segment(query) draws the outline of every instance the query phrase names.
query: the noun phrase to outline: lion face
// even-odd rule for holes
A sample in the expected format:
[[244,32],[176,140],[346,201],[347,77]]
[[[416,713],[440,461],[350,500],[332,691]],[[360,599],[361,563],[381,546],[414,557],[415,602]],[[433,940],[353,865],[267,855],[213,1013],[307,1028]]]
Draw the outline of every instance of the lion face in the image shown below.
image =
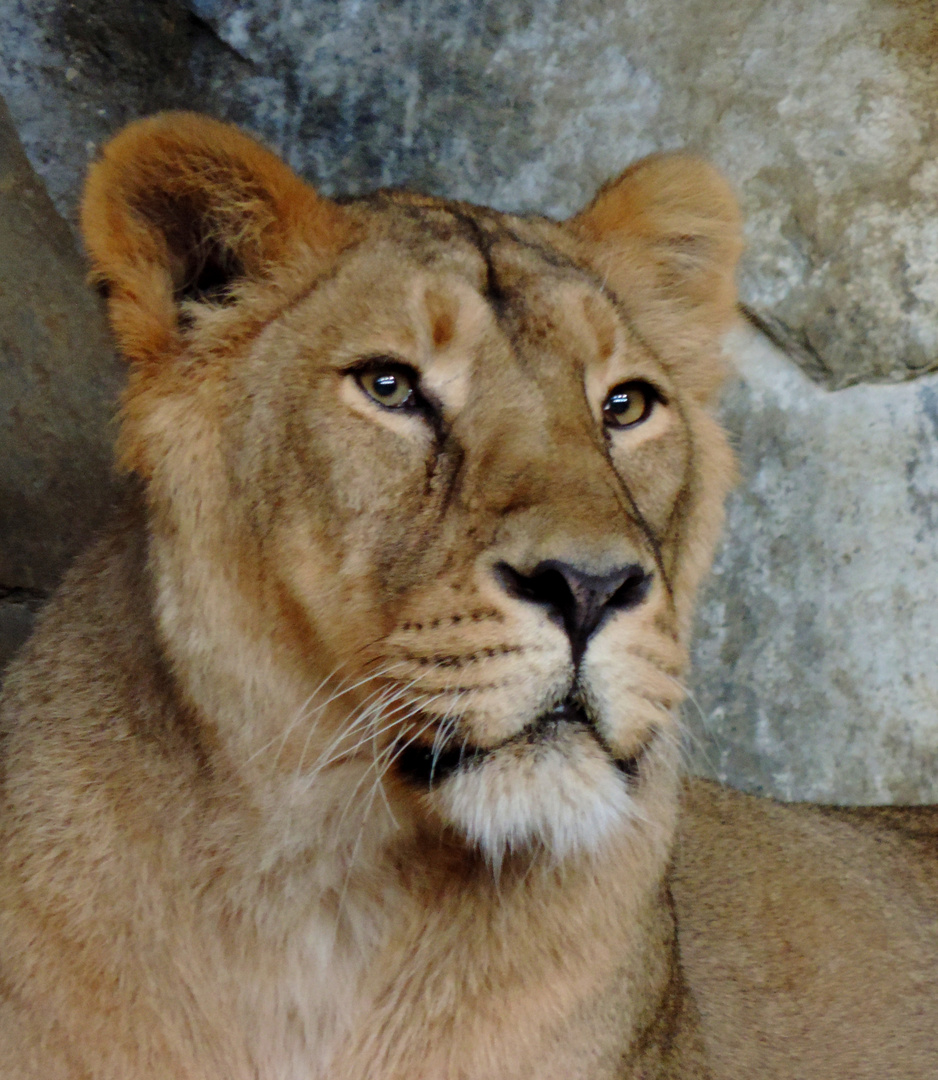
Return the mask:
[[646,804],[674,775],[678,737],[676,721],[691,601],[715,541],[732,468],[724,440],[705,409],[718,376],[717,337],[732,313],[731,277],[738,246],[735,212],[719,178],[690,158],[657,159],[627,174],[566,226],[402,194],[384,194],[339,208],[320,199],[249,140],[218,124],[182,115],[139,124],[117,139],[91,179],[85,211],[89,248],[109,287],[114,325],[134,368],[125,406],[123,458],[147,478],[161,630],[188,697],[221,728],[235,771],[312,801],[320,818],[344,820],[358,798],[359,838],[370,813],[459,836],[497,862],[506,850],[540,845],[556,857],[596,847],[646,813]]

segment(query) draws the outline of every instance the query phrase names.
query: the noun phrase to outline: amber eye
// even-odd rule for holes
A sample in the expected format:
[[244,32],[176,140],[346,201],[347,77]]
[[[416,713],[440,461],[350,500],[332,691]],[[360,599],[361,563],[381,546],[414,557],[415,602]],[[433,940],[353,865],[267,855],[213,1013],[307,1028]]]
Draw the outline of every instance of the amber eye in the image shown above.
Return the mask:
[[417,380],[416,374],[400,364],[374,365],[356,373],[356,379],[363,392],[375,402],[389,409],[403,409],[416,404],[417,394],[416,390]]
[[603,419],[607,426],[620,429],[635,426],[648,418],[659,398],[657,391],[648,383],[638,380],[619,384],[609,394],[603,406]]

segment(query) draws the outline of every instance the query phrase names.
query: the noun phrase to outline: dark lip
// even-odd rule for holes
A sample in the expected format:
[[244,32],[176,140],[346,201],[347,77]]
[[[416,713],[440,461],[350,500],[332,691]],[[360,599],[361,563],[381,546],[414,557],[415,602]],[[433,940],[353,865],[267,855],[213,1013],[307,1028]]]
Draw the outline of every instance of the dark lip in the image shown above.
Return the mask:
[[577,699],[569,696],[562,704],[544,713],[518,733],[491,747],[481,748],[467,743],[453,744],[434,751],[433,744],[415,741],[403,747],[396,760],[396,770],[403,779],[418,786],[431,787],[440,784],[455,773],[478,767],[495,754],[509,746],[550,742],[562,730],[572,726],[586,732],[599,744],[622,775],[630,782],[638,779],[641,762],[655,736],[655,731],[644,741],[635,754],[627,758],[617,757]]

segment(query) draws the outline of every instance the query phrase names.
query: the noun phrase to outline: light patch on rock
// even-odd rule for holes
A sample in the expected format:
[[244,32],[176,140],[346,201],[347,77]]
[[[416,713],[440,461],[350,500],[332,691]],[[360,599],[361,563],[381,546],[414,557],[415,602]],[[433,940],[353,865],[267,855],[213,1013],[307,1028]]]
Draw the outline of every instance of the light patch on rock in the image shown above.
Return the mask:
[[687,714],[699,738],[697,765],[711,775],[785,798],[840,802],[914,802],[938,800],[938,572],[938,375],[898,385],[866,385],[830,392],[816,386],[761,336],[747,333],[732,343],[739,376],[726,398],[724,418],[740,457],[742,482],[730,502],[725,541],[700,612],[693,689],[700,712]]

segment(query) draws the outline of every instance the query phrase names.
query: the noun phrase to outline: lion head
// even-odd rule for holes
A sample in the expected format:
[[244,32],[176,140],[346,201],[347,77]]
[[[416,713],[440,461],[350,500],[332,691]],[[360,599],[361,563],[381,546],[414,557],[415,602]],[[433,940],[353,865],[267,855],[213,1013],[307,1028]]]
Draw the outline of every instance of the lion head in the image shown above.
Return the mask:
[[734,314],[733,270],[741,246],[737,209],[724,181],[705,163],[682,155],[657,156],[635,164],[571,219],[561,224],[393,190],[342,203],[323,198],[253,140],[225,125],[189,114],[167,114],[130,126],[109,145],[91,173],[82,215],[86,242],[131,374],[123,405],[120,459],[144,479],[148,511],[149,558],[160,638],[182,697],[211,736],[213,751],[281,843],[304,847],[325,834],[355,847],[414,829],[452,836],[497,862],[509,849],[542,847],[555,858],[600,847],[606,837],[640,822],[673,785],[681,682],[693,595],[712,555],[734,466],[725,440],[708,410],[721,379],[720,338]]

